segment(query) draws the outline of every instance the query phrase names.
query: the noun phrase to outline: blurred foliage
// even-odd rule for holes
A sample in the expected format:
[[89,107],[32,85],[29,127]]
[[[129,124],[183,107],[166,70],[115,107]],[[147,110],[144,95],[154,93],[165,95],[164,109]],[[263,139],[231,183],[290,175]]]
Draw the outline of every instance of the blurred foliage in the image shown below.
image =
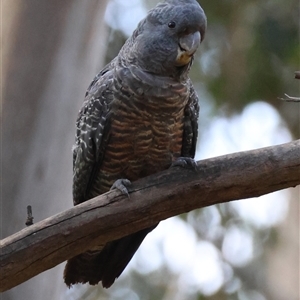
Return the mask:
[[[299,81],[294,80],[294,72],[300,68],[299,18],[299,2],[294,0],[280,1],[236,1],[232,0],[220,1],[210,1],[204,0],[200,2],[206,12],[208,20],[208,29],[204,48],[201,52],[211,51],[213,63],[215,70],[206,72],[201,79],[205,81],[211,94],[215,100],[216,109],[222,108],[228,115],[241,111],[248,103],[258,100],[264,100],[276,107],[287,123],[295,137],[299,137],[299,104],[288,105],[277,99],[285,93],[300,96]],[[199,73],[203,69],[200,64]],[[216,46],[217,50],[213,51]]]
[[[191,76],[200,95],[205,94],[211,108],[210,113],[230,116],[240,112],[247,104],[259,100],[266,101],[275,107],[279,112],[296,138],[300,136],[299,127],[300,109],[298,103],[285,103],[277,99],[285,93],[294,96],[300,96],[299,81],[294,80],[294,72],[300,68],[299,19],[299,2],[295,0],[278,1],[280,0],[266,1],[250,0],[246,1],[228,0],[216,1],[202,0],[201,5],[205,11],[208,19],[208,28],[205,39],[197,55],[191,72]],[[232,266],[222,258],[225,277],[223,286],[218,292],[210,296],[204,296],[196,290],[180,294],[177,278],[165,265],[155,271],[145,274],[140,273],[136,270],[129,270],[130,275],[123,274],[109,291],[105,291],[100,287],[96,287],[97,293],[85,299],[130,299],[134,300],[181,299],[185,300],[266,299],[265,283],[264,254],[263,248],[272,244],[276,243],[276,231],[271,228],[257,228],[241,219],[237,212],[226,204],[200,210],[179,217],[193,227],[199,240],[209,241],[219,249],[221,254],[225,235],[232,226],[236,226],[249,233],[253,242],[253,256],[251,262],[241,266]],[[107,62],[114,58],[127,38],[122,31],[109,28],[108,41]],[[158,1],[143,1],[147,9],[154,6]],[[202,107],[208,104],[203,101]]]

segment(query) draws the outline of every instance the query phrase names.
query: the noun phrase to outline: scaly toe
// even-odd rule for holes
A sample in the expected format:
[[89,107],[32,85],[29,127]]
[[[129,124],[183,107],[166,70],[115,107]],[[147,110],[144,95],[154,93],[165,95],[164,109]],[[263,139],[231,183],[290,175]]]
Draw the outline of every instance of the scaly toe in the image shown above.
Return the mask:
[[174,167],[179,166],[185,168],[192,169],[196,171],[198,170],[196,161],[193,158],[189,157],[179,157],[177,160],[172,163],[171,167]]
[[121,193],[128,196],[128,198],[130,198],[129,193],[127,187],[131,186],[131,181],[127,179],[119,179],[115,181],[111,187],[110,190],[116,189],[120,191],[121,191]]

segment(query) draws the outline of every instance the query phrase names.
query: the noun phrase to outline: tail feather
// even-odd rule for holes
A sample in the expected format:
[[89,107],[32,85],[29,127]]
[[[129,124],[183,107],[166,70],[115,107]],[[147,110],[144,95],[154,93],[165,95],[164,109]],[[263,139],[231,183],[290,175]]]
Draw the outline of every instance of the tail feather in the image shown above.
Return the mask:
[[64,272],[64,278],[65,282],[69,288],[72,284],[81,283],[87,283],[94,285],[102,281],[103,287],[108,288],[114,283],[115,279],[119,277],[126,267],[137,250],[147,234],[154,229],[157,225],[153,226],[153,227],[142,230],[130,235],[114,241],[107,243],[101,251],[88,251],[72,258],[67,263]]
[[64,270],[64,281],[69,288],[72,284],[81,283],[86,283],[91,280],[90,284],[96,284],[99,282],[92,283],[92,279],[96,276],[93,275],[96,273],[96,259],[100,252],[98,251],[87,251],[68,260]]

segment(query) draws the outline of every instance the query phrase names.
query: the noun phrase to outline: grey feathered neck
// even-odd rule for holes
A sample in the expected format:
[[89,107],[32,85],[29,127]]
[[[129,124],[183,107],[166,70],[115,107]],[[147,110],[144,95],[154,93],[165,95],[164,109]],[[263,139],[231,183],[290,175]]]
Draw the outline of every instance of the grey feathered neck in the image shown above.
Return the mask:
[[183,4],[194,4],[199,3],[195,0],[166,0],[162,3],[166,3],[174,5]]

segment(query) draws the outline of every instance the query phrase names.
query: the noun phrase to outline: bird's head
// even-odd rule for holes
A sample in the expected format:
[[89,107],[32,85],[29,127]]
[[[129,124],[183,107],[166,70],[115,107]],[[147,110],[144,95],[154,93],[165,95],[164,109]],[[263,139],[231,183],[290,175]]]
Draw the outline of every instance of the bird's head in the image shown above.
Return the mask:
[[204,38],[207,23],[205,14],[203,10],[196,0],[168,0],[159,4],[149,12],[145,19],[142,20],[133,34],[129,42],[128,55],[131,61],[146,71],[167,76],[174,77],[180,76],[180,74],[188,70],[192,62],[194,54]]

